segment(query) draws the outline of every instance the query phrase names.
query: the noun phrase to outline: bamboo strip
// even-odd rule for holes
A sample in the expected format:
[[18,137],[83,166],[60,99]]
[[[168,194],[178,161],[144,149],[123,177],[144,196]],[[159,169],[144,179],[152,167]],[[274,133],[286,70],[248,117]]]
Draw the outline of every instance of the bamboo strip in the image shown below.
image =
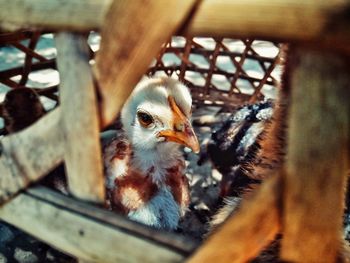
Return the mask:
[[292,102],[289,120],[289,136],[288,141],[287,172],[285,178],[284,209],[284,238],[282,242],[282,259],[291,262],[336,262],[336,258],[341,248],[341,235],[345,184],[345,180],[349,166],[350,119],[349,88],[350,84],[349,69],[346,59],[328,54],[298,50],[295,55],[294,68],[290,74],[290,81],[292,88]]
[[163,1],[142,1],[134,0],[132,1],[114,1],[106,18],[105,26],[102,29],[101,33],[102,37],[101,46],[96,58],[96,69],[97,79],[99,83],[102,102],[102,125],[105,126],[111,123],[134,87],[146,71],[151,61],[157,54],[160,49],[162,44],[172,36],[181,25],[182,21],[186,19],[197,0]]
[[0,208],[0,218],[20,228],[34,236],[62,250],[83,260],[95,262],[179,262],[192,251],[197,244],[191,240],[172,234],[158,231],[128,220],[119,215],[76,200],[44,188],[39,188],[20,194],[11,201]]
[[304,1],[300,0],[275,0],[271,1],[261,0],[232,1],[230,0],[203,0],[196,13],[185,30],[190,35],[206,35],[223,37],[232,35],[246,37],[252,36],[279,39],[301,40],[305,41],[312,40],[318,40],[329,43],[337,39],[336,43],[345,42],[349,43],[350,38],[349,29],[350,20],[346,18],[346,11],[349,7],[349,2],[345,0],[319,1],[317,0]]
[[185,75],[188,64],[192,63],[189,60],[189,56],[190,54],[193,41],[193,39],[192,38],[188,38],[187,40],[186,38],[186,42],[183,53],[180,55],[181,63],[180,68],[179,66],[180,71],[179,78],[180,81],[184,81],[185,77]]
[[[31,69],[32,72],[38,70],[46,69],[49,68],[56,69],[56,63],[55,59],[49,59],[49,60],[42,62],[37,62],[32,64]],[[14,76],[19,75],[23,73],[23,66],[18,67],[14,68],[13,68],[2,71],[0,71],[0,79],[6,79]]]
[[[257,37],[285,40],[311,41],[318,46],[326,45],[330,48],[336,47],[348,52],[350,39],[349,28],[349,21],[347,14],[350,5],[348,1],[344,0],[321,1],[315,0],[308,1],[298,0],[275,0],[271,1],[259,0],[234,1],[230,0],[202,0],[192,15],[187,21],[187,25],[181,27],[181,34],[196,36],[233,37]],[[71,1],[51,0],[49,4],[44,0],[15,0],[11,1],[0,0],[0,26],[5,29],[12,30],[20,28],[37,27],[59,30],[87,31],[101,28],[104,21],[105,15],[111,4],[111,0],[95,1],[91,0],[87,1],[83,0]],[[168,16],[169,21],[177,14],[186,12],[186,8],[180,8]],[[123,1],[119,1],[115,6],[119,6],[121,10],[125,10]],[[152,12],[148,2],[143,2],[148,12]],[[154,21],[153,26],[159,26],[159,21]],[[163,13],[157,13],[155,18],[160,15]],[[138,19],[135,15],[134,19]]]
[[69,190],[75,196],[89,201],[100,202],[104,202],[104,178],[102,168],[101,150],[99,136],[99,118],[97,101],[95,93],[95,89],[91,69],[89,63],[89,48],[85,37],[70,33],[60,33],[56,35],[57,57],[57,64],[60,75],[60,101],[62,114],[61,119],[62,126],[65,131],[65,165],[67,170]]
[[60,109],[56,109],[43,117],[34,125],[22,131],[5,137],[1,139],[0,148],[1,155],[0,156],[0,204],[7,200],[23,188],[27,187],[30,183],[37,180],[47,173],[51,169],[60,163],[63,159],[64,147],[63,132],[59,125],[60,117]]
[[[28,77],[31,71],[32,61],[33,63],[33,58],[30,53],[29,51],[28,53],[24,53],[26,54],[24,63],[23,72],[20,80],[19,83],[20,86],[24,86],[27,83]],[[32,50],[35,55],[34,51],[38,41],[40,37],[40,32],[35,32],[30,40],[27,50]]]
[[41,62],[47,61],[49,59],[47,59],[34,51],[34,50],[30,48],[25,46],[19,42],[15,43],[11,43],[11,45],[12,45],[18,49],[22,51],[31,57],[37,59]]
[[5,0],[0,0],[0,27],[9,30],[17,30],[22,28],[35,27],[54,29],[62,29],[78,31],[87,31],[99,28],[101,27],[104,20],[105,14],[111,4],[111,0],[102,0],[98,1],[92,0],[77,0],[73,1],[67,0],[55,0],[51,1],[41,0],[37,0],[33,1],[29,0],[13,0],[9,1]]
[[226,223],[210,236],[200,248],[200,249],[191,256],[188,261],[190,263],[210,263],[214,262],[218,263],[225,262],[247,262],[257,256],[261,249],[270,243],[280,229],[280,207],[279,202],[281,195],[280,175],[276,173],[273,177],[266,180],[256,195],[250,199],[245,201],[240,209],[232,219],[228,219]]

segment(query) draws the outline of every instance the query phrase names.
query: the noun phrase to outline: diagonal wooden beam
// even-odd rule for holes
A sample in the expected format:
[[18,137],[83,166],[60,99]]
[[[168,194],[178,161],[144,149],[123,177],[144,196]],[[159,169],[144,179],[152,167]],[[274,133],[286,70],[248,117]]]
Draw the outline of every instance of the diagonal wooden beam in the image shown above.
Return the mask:
[[[102,124],[110,123],[139,79],[146,70],[151,60],[157,53],[163,42],[171,36],[181,24],[181,22],[190,11],[195,1],[182,0],[169,2],[147,1],[129,1],[125,2],[115,1],[106,22],[106,26],[102,33],[103,38],[100,51],[96,62],[98,70],[102,97]],[[65,135],[69,134],[64,130],[71,128],[65,120],[68,116],[61,118],[61,109],[56,109],[31,127],[19,133],[3,138],[1,144],[0,169],[1,173],[0,182],[0,204],[22,189],[43,176],[63,160],[65,150],[66,140]],[[86,167],[93,166],[98,178],[94,180],[91,175],[82,192],[88,192],[95,193],[93,200],[102,200],[104,193],[100,186],[100,170],[97,146],[95,132],[99,132],[95,122],[91,127],[89,135],[93,135],[94,142],[89,147],[96,150],[94,154],[95,161]],[[72,148],[68,151],[73,158],[77,158],[79,150]],[[67,87],[75,85],[68,83],[66,90],[74,88],[83,89],[84,85],[77,87]],[[68,68],[61,68],[63,72],[75,70],[70,64]],[[77,128],[71,138],[79,138],[79,132]],[[79,168],[75,167],[75,179],[79,178]],[[88,102],[91,98],[91,77],[88,81],[90,87]],[[96,189],[92,189],[92,182],[98,181]],[[94,110],[85,108],[85,102],[79,105],[85,109],[81,113],[86,110]],[[72,114],[69,110],[63,109],[65,115]],[[78,92],[71,92],[77,96],[82,95]],[[71,180],[72,186],[78,183]],[[93,106],[92,101],[86,103]],[[72,126],[76,119],[72,118]],[[75,194],[80,196],[79,190]],[[87,66],[85,61],[82,65]],[[87,159],[91,160],[91,155]],[[131,31],[135,33],[130,35]]]
[[280,218],[280,199],[282,191],[280,174],[275,174],[273,177],[266,180],[255,196],[250,199],[245,201],[240,209],[233,217],[228,219],[220,228],[211,235],[208,239],[188,260],[189,263],[202,263],[247,262],[257,256],[261,250],[269,244],[273,240],[280,229],[281,225]]
[[93,0],[76,0],[72,1],[68,0],[56,0],[52,1],[40,0],[33,1],[29,0],[14,0],[12,1],[0,0],[0,27],[10,30],[16,30],[21,28],[38,27],[52,29],[63,29],[77,31],[86,31],[96,29],[102,26],[105,14],[112,0],[101,0],[97,1]]
[[60,109],[58,108],[43,117],[34,125],[20,132],[2,138],[0,144],[0,204],[7,200],[20,190],[26,187],[32,182],[37,180],[43,176],[62,161],[64,152],[64,144],[63,131],[59,124],[60,122]]
[[[181,28],[178,33],[186,35],[199,36],[230,37],[253,37],[270,38],[282,41],[309,41],[316,46],[324,46],[328,48],[338,48],[350,53],[349,43],[350,39],[349,29],[350,21],[347,15],[350,5],[347,0],[318,1],[314,0],[310,1],[296,0],[291,1],[279,0],[270,1],[264,0],[249,0],[243,1],[221,0],[202,0],[191,16],[186,27]],[[12,30],[31,27],[58,30],[89,31],[99,29],[103,26],[105,15],[111,4],[112,0],[103,0],[99,1],[89,0],[53,0],[49,2],[42,0],[33,1],[29,0],[0,0],[0,27],[7,30]],[[148,2],[131,1],[148,11],[144,15],[153,12]],[[119,6],[121,10],[127,10],[126,6],[132,4],[127,1],[118,1],[114,6]],[[173,13],[169,14],[168,19],[170,20],[179,15],[179,11],[175,8]],[[154,15],[155,23],[160,22],[157,18],[163,15],[164,9]],[[158,4],[162,2],[172,7],[172,1],[152,1]],[[128,32],[130,24],[123,28]],[[134,21],[141,19],[135,15]],[[275,29],[277,25],[279,30]]]
[[285,179],[284,208],[284,237],[282,241],[282,259],[291,262],[336,262],[336,258],[341,248],[341,239],[345,182],[347,173],[349,169],[350,139],[350,88],[349,65],[346,59],[334,55],[303,50],[298,49],[295,54],[290,77],[292,95],[289,122],[288,150]]
[[86,37],[71,33],[58,33],[55,38],[57,51],[57,64],[60,76],[60,89],[61,123],[65,132],[64,136],[65,140],[65,154],[64,156],[68,179],[69,190],[75,196],[89,201],[100,202],[104,202],[104,180],[101,155],[102,157],[99,135],[99,115],[94,83],[89,62],[89,49]]
[[310,41],[315,45],[319,47],[324,45],[331,49],[337,47],[350,52],[349,45],[350,37],[349,30],[350,20],[347,14],[350,6],[350,3],[346,0],[338,0],[324,1],[312,0],[308,1],[298,0],[289,1],[281,0],[268,1],[262,0],[230,1],[204,0],[184,31],[185,34],[193,35],[221,37],[227,37],[231,36],[240,37],[257,37],[282,40],[283,41]]
[[158,53],[162,46],[182,25],[195,5],[197,0],[148,1],[134,0],[132,1],[114,1],[107,15],[101,34],[102,39],[100,49],[96,58],[96,74],[100,89],[102,101],[101,116],[103,126],[111,123],[136,84],[147,70],[152,60]]
[[5,221],[22,229],[32,235],[59,249],[80,259],[90,262],[180,262],[191,253],[198,244],[191,239],[172,233],[159,231],[129,220],[122,216],[81,201],[60,194],[46,188],[36,187],[18,195],[10,202],[0,207],[0,218]]

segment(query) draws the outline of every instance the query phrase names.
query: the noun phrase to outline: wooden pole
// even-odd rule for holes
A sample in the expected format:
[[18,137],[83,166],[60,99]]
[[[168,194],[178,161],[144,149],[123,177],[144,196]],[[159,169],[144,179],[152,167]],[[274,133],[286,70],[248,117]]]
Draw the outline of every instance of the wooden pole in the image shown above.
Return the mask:
[[89,51],[86,37],[70,33],[60,33],[56,35],[57,57],[57,64],[60,75],[60,87],[61,123],[65,133],[65,165],[67,170],[69,189],[72,194],[77,197],[89,201],[100,202],[104,202],[104,182],[99,135],[99,116],[94,84],[89,63]]
[[17,196],[10,202],[0,207],[0,218],[57,248],[82,260],[92,262],[181,262],[198,244],[192,240],[172,233],[159,231],[129,220],[122,216],[86,203],[57,193],[45,188],[31,188],[30,190]]
[[85,31],[97,29],[101,27],[104,20],[105,14],[109,7],[112,0],[101,0],[97,1],[93,0],[76,0],[72,1],[68,0],[52,0],[54,1],[38,0],[33,1],[29,0],[13,0],[9,1],[5,0],[0,0],[0,27],[1,27],[7,30],[17,30],[23,28],[34,27],[38,27],[55,30],[62,29],[77,31]]
[[[307,1],[299,0],[248,0],[244,1],[222,0],[201,0],[188,21],[187,26],[182,27],[178,33],[196,36],[235,37],[249,37],[272,38],[277,40],[306,41],[311,41],[318,46],[337,47],[349,52],[350,34],[350,22],[347,14],[350,4],[347,0],[335,0],[325,1],[311,0]],[[34,27],[44,28],[54,30],[64,30],[85,31],[101,29],[107,11],[111,4],[112,0],[95,1],[91,0],[77,0],[73,1],[65,0],[52,0],[48,1],[42,0],[33,1],[29,0],[0,0],[0,27],[6,30]],[[161,16],[166,14],[166,9],[154,9],[156,5],[167,6],[175,12],[167,14],[167,21],[174,20],[186,13],[186,7],[180,7],[185,1],[178,4],[173,1],[115,1],[113,9],[123,10],[127,14],[130,6],[139,6],[139,11],[144,10],[142,17],[138,17],[136,11],[132,21],[143,24],[142,18],[146,18],[148,14],[153,14],[154,24],[147,29],[155,28],[165,23],[161,22]],[[132,23],[122,27],[128,33],[140,33],[130,30],[129,26],[136,27]],[[190,6],[193,1],[188,1]],[[173,30],[170,26],[168,30]]]
[[64,152],[64,148],[63,131],[59,124],[60,120],[60,109],[58,108],[43,117],[34,125],[20,132],[2,138],[0,144],[0,196],[0,204],[10,198],[20,190],[26,187],[32,182],[37,180],[47,173],[62,161]]
[[[146,70],[151,60],[157,52],[163,42],[179,27],[181,22],[190,11],[195,1],[183,1],[159,2],[149,1],[147,6],[143,6],[141,1],[115,2],[111,11],[102,35],[106,35],[101,44],[101,50],[97,60],[98,76],[103,77],[100,81],[102,87],[101,91],[103,95],[103,124],[111,122],[138,80]],[[40,178],[56,165],[60,163],[63,159],[65,141],[64,132],[60,124],[60,109],[56,109],[31,127],[19,133],[3,138],[1,142],[0,170],[1,174],[0,181],[0,203],[6,200],[33,181]],[[102,200],[104,194],[98,182],[95,189],[91,190],[95,193],[93,200]],[[84,192],[89,191],[92,184],[87,182]],[[72,149],[70,155],[76,155],[78,150]],[[100,170],[97,157],[95,171]],[[90,148],[96,150],[96,140]],[[63,71],[74,70],[74,67],[67,69],[62,69]],[[74,138],[78,137],[79,132],[75,131]],[[36,5],[33,5],[32,12],[36,11]],[[0,20],[7,16],[1,13]],[[80,173],[82,181],[85,175]],[[61,9],[57,8],[57,15]],[[114,21],[119,21],[118,26]],[[65,126],[69,129],[68,122]],[[100,178],[99,172],[96,178]],[[92,175],[89,180],[93,181]],[[5,6],[7,2],[1,4]],[[125,30],[126,26],[130,30]],[[110,35],[108,30],[112,30]],[[173,12],[178,10],[182,12]],[[75,193],[80,196],[79,192]]]
[[349,66],[345,59],[329,54],[322,54],[315,52],[298,50],[295,55],[294,68],[290,73],[290,79],[292,95],[289,123],[288,154],[286,166],[284,201],[284,234],[282,244],[282,259],[291,262],[335,262],[337,256],[341,247],[341,236],[345,182],[346,175],[349,168],[349,162],[350,106],[349,102],[350,88]]
[[189,263],[202,263],[247,262],[257,256],[261,250],[273,240],[280,229],[280,207],[279,203],[281,194],[281,188],[279,174],[275,174],[273,177],[266,180],[255,196],[250,199],[244,201],[239,211],[221,227],[209,237],[207,241],[188,260]]
[[[199,7],[196,13],[187,28],[187,32],[192,34],[203,35],[213,34],[216,36],[226,36],[235,33],[241,35],[267,36],[296,39],[309,39],[321,36],[330,24],[336,25],[341,21],[349,24],[349,20],[343,20],[346,11],[349,6],[348,1],[342,0],[321,1],[313,0],[306,1],[298,0],[274,0],[270,1],[262,0],[249,0],[243,1],[221,0],[204,0]],[[328,31],[328,36],[337,34],[337,32]],[[275,30],[277,25],[280,30]]]
[[176,31],[186,19],[197,0],[148,1],[144,1],[134,0],[132,1],[114,1],[107,15],[105,23],[101,33],[102,39],[100,49],[96,58],[96,73],[102,97],[102,125],[108,125],[114,118],[135,86],[142,76],[147,70],[152,60],[157,54],[161,47]]

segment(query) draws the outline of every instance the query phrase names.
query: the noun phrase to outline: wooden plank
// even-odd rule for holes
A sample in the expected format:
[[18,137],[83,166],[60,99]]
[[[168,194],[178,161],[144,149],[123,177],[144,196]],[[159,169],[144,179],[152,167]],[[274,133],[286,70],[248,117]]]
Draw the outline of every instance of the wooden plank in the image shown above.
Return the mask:
[[69,190],[76,197],[90,201],[99,202],[104,202],[105,191],[100,142],[99,137],[99,116],[97,106],[94,83],[89,62],[89,50],[86,37],[70,33],[60,33],[56,35],[57,59],[57,64],[60,76],[60,100],[62,116],[61,117],[61,123],[65,131],[65,165],[67,170]]
[[256,37],[277,39],[286,41],[291,40],[313,41],[319,45],[323,43],[329,44],[329,47],[340,47],[349,51],[348,47],[350,39],[350,20],[347,15],[350,5],[349,1],[343,0],[322,1],[314,0],[305,1],[301,0],[247,0],[243,1],[221,0],[204,0],[199,6],[185,30],[187,34],[192,35],[226,37],[232,36],[249,37]]
[[134,1],[114,1],[107,15],[105,25],[102,29],[101,35],[102,37],[100,49],[96,58],[96,75],[99,83],[102,100],[102,125],[107,125],[113,120],[136,84],[147,70],[152,60],[158,53],[162,44],[166,42],[176,31],[181,26],[183,21],[187,18],[196,1],[192,0],[152,1],[132,0]]
[[289,122],[288,153],[286,167],[284,203],[284,237],[282,243],[282,258],[288,262],[334,262],[341,247],[341,236],[345,182],[345,178],[349,167],[350,106],[349,102],[350,88],[349,66],[346,60],[333,55],[300,50],[296,52],[290,77],[292,95]]
[[[350,4],[347,0],[320,1],[316,0],[305,1],[301,0],[249,0],[243,1],[221,0],[202,0],[178,33],[187,35],[198,36],[231,37],[250,37],[271,38],[283,41],[312,41],[316,46],[325,45],[329,48],[336,47],[349,52],[350,31],[350,22],[347,14]],[[53,0],[49,1],[41,0],[32,1],[28,0],[0,0],[0,28],[11,30],[20,28],[39,27],[54,30],[64,30],[87,31],[103,27],[102,26],[105,15],[111,4],[112,0],[95,1],[91,0],[83,0],[69,1]],[[138,3],[138,1],[130,1],[141,7],[150,14],[154,14],[154,24],[150,28],[162,26],[158,19],[165,14],[164,9],[157,13],[152,13],[156,10],[153,5],[162,4],[168,4],[169,8],[173,7],[174,12],[167,17],[169,21],[182,14],[183,9],[173,5],[175,1],[149,1]],[[127,5],[134,5],[125,1],[115,1],[114,6],[128,14]],[[137,17],[135,12],[134,21],[140,20],[142,25],[142,17]],[[122,29],[136,26],[131,23]]]
[[194,241],[171,233],[161,232],[156,230],[128,220],[120,215],[113,213],[59,194],[45,188],[38,188],[19,195],[0,209],[0,218],[22,229],[32,235],[62,250],[83,260],[95,262],[179,262],[192,252],[197,245]]
[[208,239],[200,249],[191,256],[188,262],[193,263],[210,263],[214,262],[218,263],[225,262],[247,262],[257,256],[262,249],[272,241],[277,233],[280,229],[280,207],[279,202],[281,195],[281,188],[279,174],[275,174],[272,178],[267,179],[259,190],[257,194],[250,199],[245,201],[240,209],[233,218],[229,219],[215,232]]
[[33,1],[29,0],[16,0],[10,1],[4,0],[0,0],[0,27],[7,30],[16,30],[29,27],[55,29],[62,29],[78,31],[86,31],[100,28],[103,22],[105,14],[112,0],[101,0],[97,1],[93,0],[76,0],[72,1],[68,0],[53,0],[49,1],[43,0],[37,0]]
[[34,125],[20,132],[2,138],[0,144],[0,196],[0,203],[4,202],[23,188],[28,186],[32,182],[37,180],[47,173],[51,169],[62,161],[64,150],[63,132],[59,125],[60,117],[60,109],[58,108],[43,117]]

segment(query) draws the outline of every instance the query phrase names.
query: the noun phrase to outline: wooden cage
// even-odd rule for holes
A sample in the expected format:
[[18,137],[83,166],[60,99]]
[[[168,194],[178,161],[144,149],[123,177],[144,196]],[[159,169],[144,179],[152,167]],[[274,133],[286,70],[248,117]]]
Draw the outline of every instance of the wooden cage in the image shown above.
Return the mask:
[[[0,218],[16,226],[67,253],[85,261],[100,262],[138,261],[157,262],[170,262],[186,260],[190,262],[245,262],[253,258],[279,233],[283,234],[281,259],[290,262],[335,262],[343,250],[340,232],[346,175],[349,169],[350,102],[350,83],[348,59],[350,42],[348,10],[350,6],[346,1],[330,1],[326,3],[315,1],[214,1],[210,0],[152,1],[84,1],[0,0],[0,45],[12,45],[26,54],[22,66],[1,70],[0,82],[11,88],[25,87],[31,72],[49,68],[59,70],[60,84],[37,90],[38,94],[57,102],[55,108],[29,128],[17,133],[3,136],[0,146]],[[287,161],[282,169],[264,183],[254,196],[245,203],[236,216],[229,220],[200,246],[196,241],[170,233],[164,233],[135,223],[101,208],[104,198],[104,182],[101,160],[99,132],[111,123],[135,85],[144,74],[153,75],[160,71],[167,75],[177,77],[189,86],[197,106],[216,105],[228,110],[244,102],[253,102],[264,97],[263,89],[266,85],[277,86],[279,81],[271,72],[284,60],[279,51],[272,57],[261,56],[254,49],[255,38],[291,43],[292,65],[286,67],[291,96],[288,121],[288,145]],[[42,187],[28,187],[63,161],[66,165],[69,188],[75,198],[64,196]],[[34,51],[40,35],[54,31],[58,58],[47,58]],[[98,31],[102,34],[100,48],[96,55],[86,42],[89,31]],[[263,74],[258,77],[249,75],[242,66],[248,58],[262,66]],[[220,57],[224,57],[235,67],[232,72],[222,69],[215,64]],[[226,41],[233,37],[244,46],[240,52],[230,50]],[[177,65],[166,65],[162,59],[168,52],[179,59]],[[214,47],[210,51],[199,43],[198,37],[210,37]],[[198,66],[189,59],[189,55],[199,55],[205,60],[206,67]],[[192,82],[187,72],[199,74],[202,85]],[[181,46],[174,46],[171,36],[184,36]],[[222,90],[213,80],[215,75],[219,75],[226,88]],[[243,91],[238,83],[241,79],[250,85],[249,91]],[[345,255],[341,257],[344,262],[350,259]],[[22,40],[28,40],[28,46],[22,44]],[[94,56],[94,65],[88,63]],[[18,82],[12,79],[19,75]]]

